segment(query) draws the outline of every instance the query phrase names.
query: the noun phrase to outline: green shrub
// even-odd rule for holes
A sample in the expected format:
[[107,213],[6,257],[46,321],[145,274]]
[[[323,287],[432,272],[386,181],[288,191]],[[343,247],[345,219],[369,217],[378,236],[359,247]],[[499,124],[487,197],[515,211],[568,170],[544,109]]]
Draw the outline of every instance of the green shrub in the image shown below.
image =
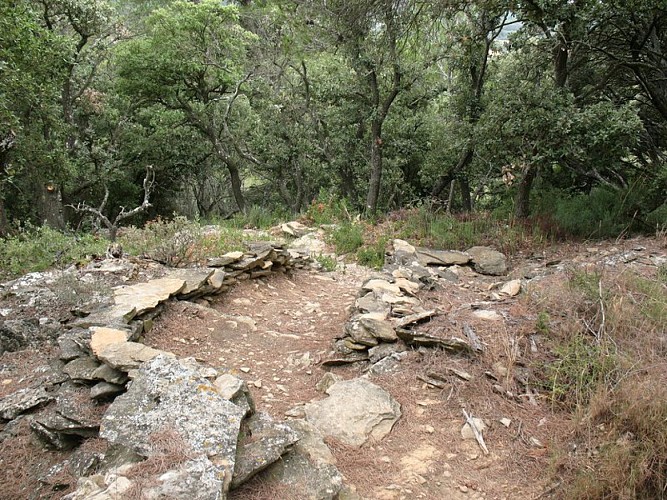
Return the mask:
[[15,236],[0,241],[0,274],[7,278],[15,277],[30,272],[43,271],[54,266],[64,268],[72,264],[88,260],[93,255],[101,255],[105,253],[108,241],[89,234],[65,234],[45,226],[43,227],[28,227]]
[[305,216],[317,225],[328,224],[332,224],[344,222],[350,222],[353,218],[351,214],[348,201],[344,198],[340,198],[331,193],[322,190],[309,206],[306,212]]
[[345,254],[354,252],[365,243],[364,241],[362,229],[360,225],[349,223],[345,223],[335,229],[330,236],[331,241],[335,248],[337,254]]
[[222,226],[240,229],[267,229],[276,225],[287,218],[287,214],[279,211],[269,209],[263,206],[253,205],[244,213],[237,214],[228,221],[220,221],[218,224]]
[[613,385],[618,377],[618,362],[614,347],[604,342],[599,342],[592,336],[582,333],[573,336],[567,344],[557,347],[555,351],[558,360],[547,366],[547,376],[550,382],[550,390],[552,401],[556,403],[561,403],[570,408],[589,403],[592,397],[600,388]]
[[181,215],[169,220],[159,218],[153,221],[149,221],[143,229],[131,228],[124,231],[120,239],[125,251],[131,254],[144,256],[173,267],[185,266],[200,262],[209,257],[216,257],[230,251],[245,249],[244,241],[263,239],[270,236],[247,235],[240,229],[228,227],[216,227],[211,231],[204,232],[198,222],[189,220]]
[[582,194],[567,198],[557,198],[552,201],[554,219],[559,227],[572,236],[585,238],[598,237],[617,237],[632,227],[633,223],[632,214],[628,210],[625,195],[628,193],[602,188],[595,188],[588,194]]
[[337,263],[336,259],[330,256],[321,254],[316,256],[315,260],[320,264],[325,271],[330,272],[335,271],[337,268],[338,263]]
[[385,237],[379,240],[375,243],[371,245],[359,248],[356,255],[358,263],[379,270],[384,266],[385,258],[385,252],[388,239]]

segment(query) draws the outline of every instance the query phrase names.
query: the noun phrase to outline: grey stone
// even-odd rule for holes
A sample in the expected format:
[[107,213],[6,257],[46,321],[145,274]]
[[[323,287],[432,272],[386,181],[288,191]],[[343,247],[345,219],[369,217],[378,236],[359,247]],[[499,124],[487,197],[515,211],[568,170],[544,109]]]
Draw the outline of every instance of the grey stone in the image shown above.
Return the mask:
[[126,393],[116,398],[103,417],[100,435],[113,444],[121,444],[144,456],[151,456],[150,436],[161,431],[170,430],[180,435],[195,454],[200,454],[210,462],[204,462],[206,470],[213,470],[222,483],[215,498],[224,497],[229,487],[234,469],[237,441],[244,410],[222,397],[208,380],[199,376],[195,370],[184,366],[174,357],[159,355],[142,366]]
[[289,235],[294,237],[299,238],[313,231],[312,229],[297,221],[292,221],[281,225],[281,230],[285,233]]
[[124,342],[106,345],[99,353],[98,358],[113,368],[119,370],[126,372],[138,368],[142,363],[153,359],[161,354],[173,357],[173,354],[168,353],[134,342]]
[[[354,343],[363,346],[374,346],[379,343],[378,339],[373,336],[371,332],[361,326],[358,318],[349,321],[345,326],[345,332],[350,336]],[[356,347],[348,345],[352,350]]]
[[268,483],[276,482],[288,486],[294,494],[300,498],[316,500],[337,500],[343,487],[343,478],[335,465],[335,460],[328,447],[324,442],[322,436],[313,425],[304,420],[293,420],[286,422],[297,435],[298,441],[289,452],[267,469],[262,475],[262,479]]
[[407,242],[403,240],[399,239],[394,239],[392,242],[392,250],[391,252],[392,262],[396,264],[410,264],[417,259],[416,248]]
[[488,275],[503,275],[507,273],[507,259],[505,255],[489,247],[475,246],[466,251],[472,258],[473,267],[477,273]]
[[362,317],[359,320],[359,325],[373,337],[384,342],[395,342],[398,338],[391,323],[387,321],[380,320],[368,317]]
[[0,399],[0,418],[7,420],[13,420],[21,414],[28,411],[43,405],[55,399],[55,395],[49,392],[43,387],[30,388],[22,389]]
[[366,313],[381,313],[388,312],[392,309],[388,304],[379,300],[373,292],[369,292],[356,300],[355,305],[361,312]]
[[67,374],[72,380],[90,381],[95,380],[94,374],[96,370],[100,365],[100,363],[94,359],[88,356],[84,356],[75,359],[67,363],[63,368],[63,372]]
[[94,380],[101,380],[107,382],[111,384],[120,385],[124,385],[128,380],[127,374],[125,372],[112,368],[106,364],[101,364],[92,374]]
[[221,476],[219,468],[210,461],[207,457],[203,455],[187,461],[166,472],[160,474],[154,481],[159,484],[146,488],[143,494],[143,498],[152,499],[198,500],[219,500],[227,497],[222,493],[224,486],[224,480]]
[[64,361],[67,362],[82,356],[86,355],[85,345],[89,342],[90,336],[88,333],[87,337],[87,341],[83,338],[85,329],[75,332],[69,332],[58,339],[58,343],[60,350],[59,358]]
[[245,421],[241,433],[247,437],[240,442],[237,451],[234,473],[231,484],[231,488],[236,488],[276,461],[298,440],[297,436],[288,425],[276,422],[268,415],[264,413],[257,413]]
[[388,434],[393,426],[401,415],[400,405],[383,389],[365,379],[357,379],[342,381],[333,384],[327,391],[329,397],[323,400],[306,404],[305,408],[307,421],[313,424],[324,436],[331,436],[351,446],[361,446],[370,438],[380,440]]
[[417,248],[417,254],[419,265],[426,266],[434,265],[439,266],[466,265],[471,261],[471,256],[465,252],[437,250],[422,248]]
[[213,385],[221,396],[240,407],[244,412],[245,417],[255,413],[255,404],[246,382],[243,380],[230,374],[223,374],[215,379]]
[[96,400],[101,400],[108,399],[117,395],[121,393],[125,390],[124,386],[110,383],[106,382],[100,382],[93,386],[90,391],[90,395],[91,399]]
[[395,343],[383,343],[373,348],[369,349],[369,361],[374,364],[384,358],[393,354],[403,352],[407,349],[405,345],[401,342]]
[[333,353],[328,359],[323,361],[321,366],[338,366],[357,362],[368,361],[368,355],[366,351],[362,352],[351,352],[347,354],[337,353]]
[[388,373],[395,371],[401,361],[408,355],[405,351],[400,353],[394,353],[381,359],[368,368],[367,373],[373,375],[380,375]]
[[319,237],[317,233],[310,233],[301,237],[294,241],[289,245],[288,250],[293,257],[297,258],[301,256],[309,257],[323,254],[326,250],[326,243]]
[[37,344],[41,341],[38,326],[38,322],[34,320],[7,320],[0,323],[0,354],[7,352],[15,352]]
[[399,329],[397,331],[398,337],[408,344],[412,344],[425,347],[438,347],[450,352],[461,353],[468,353],[472,354],[474,351],[470,344],[464,340],[455,337],[447,338],[437,336],[421,332]]
[[316,385],[316,390],[319,392],[324,393],[334,384],[343,379],[339,376],[331,372],[326,372],[324,375]]
[[362,290],[371,291],[378,295],[386,293],[389,293],[397,295],[401,295],[401,290],[399,286],[388,281],[383,279],[370,279],[362,285]]
[[424,311],[406,316],[403,317],[394,323],[395,328],[404,328],[408,326],[430,320],[433,316],[437,315],[437,310],[430,310],[428,311]]

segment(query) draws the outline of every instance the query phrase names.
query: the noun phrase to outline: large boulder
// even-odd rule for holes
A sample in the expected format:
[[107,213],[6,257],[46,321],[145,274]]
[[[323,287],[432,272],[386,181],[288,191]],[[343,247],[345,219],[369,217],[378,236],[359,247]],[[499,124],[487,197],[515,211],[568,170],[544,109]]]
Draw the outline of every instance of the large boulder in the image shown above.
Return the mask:
[[[220,395],[214,385],[199,374],[197,369],[185,365],[175,358],[164,355],[159,355],[143,365],[125,394],[117,398],[104,415],[99,435],[114,445],[130,448],[139,455],[151,458],[151,437],[165,431],[176,433],[189,450],[190,461],[172,472],[170,484],[177,486],[185,476],[191,477],[187,471],[188,467],[194,467],[201,473],[198,481],[215,487],[205,489],[209,493],[191,496],[192,490],[180,492],[171,487],[170,498],[185,498],[219,499],[225,497],[230,485],[235,465],[237,441],[245,410]],[[166,477],[169,473],[160,476]]]
[[311,402],[305,405],[306,419],[318,429],[324,436],[331,436],[351,446],[361,446],[370,438],[380,440],[386,436],[401,415],[400,405],[385,390],[363,378],[337,382],[327,389],[328,398],[320,401]]
[[466,253],[472,257],[472,262],[474,270],[481,274],[492,275],[497,276],[507,274],[507,257],[502,253],[488,247],[480,246],[476,246],[467,250]]

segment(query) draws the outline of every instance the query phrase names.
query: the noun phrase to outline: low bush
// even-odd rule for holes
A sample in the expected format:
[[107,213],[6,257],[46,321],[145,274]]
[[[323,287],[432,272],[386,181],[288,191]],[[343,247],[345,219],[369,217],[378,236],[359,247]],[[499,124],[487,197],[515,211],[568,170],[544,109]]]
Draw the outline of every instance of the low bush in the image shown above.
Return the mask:
[[32,227],[28,226],[16,235],[6,239],[0,239],[0,275],[4,278],[11,278],[30,272],[42,271],[54,267],[64,268],[75,263],[81,263],[88,260],[93,256],[104,254],[109,241],[90,234],[68,234],[46,227]]
[[378,270],[384,266],[385,260],[385,255],[388,238],[382,236],[379,240],[372,244],[364,246],[358,249],[356,255],[358,263]]
[[148,222],[143,229],[131,228],[124,230],[119,240],[126,252],[155,260],[168,266],[176,267],[185,266],[200,262],[209,257],[216,257],[230,251],[245,249],[244,242],[263,238],[270,239],[270,236],[255,235],[247,235],[242,230],[231,227],[216,227],[205,230],[195,221],[191,221],[181,216],[177,216],[172,219],[158,219]]
[[361,224],[345,223],[335,229],[330,236],[330,241],[334,246],[337,254],[346,254],[354,252],[364,244],[364,239]]

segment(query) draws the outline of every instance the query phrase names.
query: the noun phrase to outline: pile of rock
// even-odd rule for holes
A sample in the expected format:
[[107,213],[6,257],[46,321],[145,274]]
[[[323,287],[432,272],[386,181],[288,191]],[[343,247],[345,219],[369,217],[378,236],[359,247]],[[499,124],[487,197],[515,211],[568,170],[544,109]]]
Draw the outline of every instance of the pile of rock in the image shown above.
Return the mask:
[[[66,468],[80,478],[76,491],[66,498],[75,499],[91,498],[104,499],[119,498],[139,492],[145,498],[225,498],[227,490],[240,485],[287,454],[291,457],[275,465],[278,480],[289,483],[295,475],[307,473],[309,486],[323,494],[317,498],[335,498],[342,486],[342,477],[329,458],[310,449],[325,446],[318,431],[305,421],[294,421],[288,425],[274,422],[268,415],[257,413],[245,381],[198,364],[194,359],[177,359],[173,354],[148,347],[140,342],[142,334],[150,329],[164,302],[172,298],[192,300],[225,291],[237,281],[261,277],[291,269],[295,260],[281,244],[261,242],[249,245],[249,252],[231,252],[208,262],[208,268],[169,269],[163,277],[143,283],[116,288],[111,298],[95,310],[80,309],[79,315],[58,338],[60,357],[51,366],[35,376],[33,385],[0,399],[0,418],[6,421],[0,440],[12,434],[22,419],[27,417],[34,434],[53,449],[66,450],[76,448],[84,439],[100,436],[111,444],[106,453],[74,451],[68,460],[53,468],[41,481],[57,490],[68,485],[57,482],[72,476],[60,473]],[[181,451],[166,462],[160,440]],[[99,402],[112,402],[106,410]],[[156,463],[141,469],[141,463]]]
[[463,328],[462,333],[465,338],[452,337],[446,338],[413,330],[414,326],[435,316],[439,311],[423,309],[416,293],[425,286],[433,286],[440,280],[458,281],[458,277],[450,268],[454,266],[472,266],[478,273],[493,275],[504,274],[507,270],[506,257],[501,253],[486,247],[474,247],[465,252],[436,250],[417,248],[402,240],[393,240],[387,264],[380,275],[372,278],[363,284],[352,314],[341,336],[335,341],[333,352],[323,364],[334,365],[364,361],[374,363],[373,371],[380,371],[394,363],[409,346],[439,347],[454,352],[475,352],[482,347],[470,328]]

